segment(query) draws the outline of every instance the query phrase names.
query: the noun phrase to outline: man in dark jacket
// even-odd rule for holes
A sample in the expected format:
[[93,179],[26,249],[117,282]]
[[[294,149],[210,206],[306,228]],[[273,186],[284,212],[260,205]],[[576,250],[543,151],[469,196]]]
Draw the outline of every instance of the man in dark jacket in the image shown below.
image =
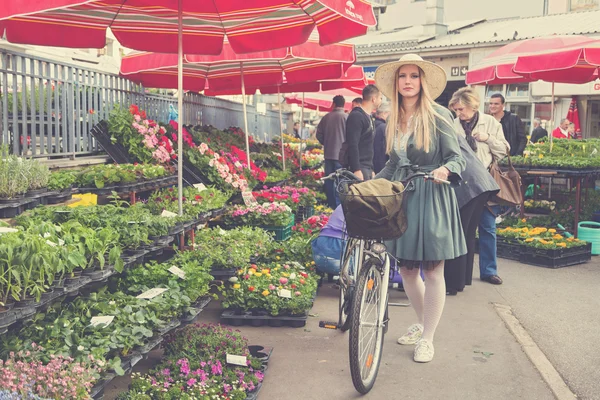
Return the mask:
[[497,93],[491,96],[489,103],[490,114],[496,118],[502,125],[504,135],[510,146],[510,156],[521,156],[527,144],[527,138],[524,129],[523,123],[517,115],[504,110],[505,99],[501,94]]
[[390,112],[389,104],[386,103],[381,105],[377,110],[374,123],[375,129],[374,146],[373,167],[375,174],[379,173],[384,167],[389,158],[386,152],[386,122]]
[[382,95],[378,88],[374,85],[370,84],[365,87],[362,92],[362,105],[353,109],[349,115],[346,124],[346,137],[347,151],[348,169],[361,179],[366,180],[372,179],[374,175],[373,168],[373,153],[374,125],[370,114],[381,105],[382,99]]
[[539,118],[535,118],[533,124],[535,126],[530,139],[531,143],[537,143],[540,139],[545,138],[543,137],[548,138],[548,131],[541,126],[541,121]]
[[[325,169],[325,175],[329,175],[342,167],[339,162],[339,154],[341,146],[345,140],[346,122],[348,115],[344,112],[345,99],[342,95],[338,95],[333,98],[333,105],[334,109],[322,118],[317,128],[316,138],[324,147]],[[325,190],[329,207],[335,209],[340,203],[339,197],[335,189],[333,180],[327,180],[325,183]]]

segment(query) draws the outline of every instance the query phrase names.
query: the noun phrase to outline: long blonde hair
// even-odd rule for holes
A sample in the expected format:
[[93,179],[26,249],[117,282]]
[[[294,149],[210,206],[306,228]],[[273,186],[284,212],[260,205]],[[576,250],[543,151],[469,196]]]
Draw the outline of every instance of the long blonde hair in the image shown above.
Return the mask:
[[[436,117],[447,124],[450,129],[452,129],[445,117],[435,110],[434,105],[434,101],[429,93],[424,71],[418,66],[421,85],[415,113],[413,117],[413,134],[415,138],[416,149],[423,150],[428,153],[430,149],[431,139],[436,130]],[[391,103],[391,110],[386,129],[386,154],[391,153],[398,138],[397,132],[398,122],[403,111],[402,107],[402,97],[398,91],[398,69],[394,83],[394,93],[398,94],[390,99]]]

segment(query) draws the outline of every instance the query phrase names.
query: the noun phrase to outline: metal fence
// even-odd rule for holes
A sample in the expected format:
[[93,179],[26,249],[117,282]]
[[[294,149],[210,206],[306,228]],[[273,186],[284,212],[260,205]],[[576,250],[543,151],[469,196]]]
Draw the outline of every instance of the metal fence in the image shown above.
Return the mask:
[[[146,111],[150,119],[167,122],[170,104],[177,108],[177,99],[171,96],[148,94],[143,87],[116,75],[82,67],[0,49],[0,127],[2,144],[8,145],[11,153],[34,157],[74,157],[99,152],[99,148],[90,131],[95,124],[108,117],[111,111],[117,104],[127,107],[131,104],[136,104]],[[207,124],[221,129],[231,126],[243,126],[242,104],[222,99],[208,97],[193,93],[186,93],[184,97],[184,111],[181,120],[186,124]],[[258,140],[269,140],[281,131],[278,112],[269,110],[260,114],[253,105],[247,105],[249,132]],[[291,115],[285,114],[284,124]]]

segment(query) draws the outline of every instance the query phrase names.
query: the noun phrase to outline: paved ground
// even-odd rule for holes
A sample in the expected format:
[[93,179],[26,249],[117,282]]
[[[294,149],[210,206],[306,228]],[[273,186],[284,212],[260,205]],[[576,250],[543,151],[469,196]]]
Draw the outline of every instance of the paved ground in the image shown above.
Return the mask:
[[[502,260],[498,270],[505,283],[492,289],[503,298],[500,302],[511,306],[515,315],[561,375],[574,393],[581,399],[600,400],[600,257],[593,257],[591,262],[582,265],[553,270]],[[464,295],[471,296],[470,291]]]
[[[567,297],[569,293],[581,293],[578,281],[591,290],[593,286],[587,275],[594,273],[594,265],[568,270],[548,270],[503,262],[500,269],[506,282],[501,288],[474,280],[474,285],[458,296],[448,298],[445,312],[436,337],[436,358],[431,364],[417,364],[412,361],[412,348],[396,345],[395,340],[413,320],[412,309],[395,307],[391,309],[391,326],[385,340],[383,361],[375,388],[364,398],[381,399],[401,398],[408,399],[504,399],[551,400],[554,396],[495,311],[491,303],[501,303],[514,306],[535,339],[540,338],[560,367],[564,364],[566,372],[560,372],[567,377],[572,376],[573,387],[581,387],[581,398],[594,399],[598,382],[592,382],[598,355],[593,352],[592,338],[587,348],[579,350],[583,356],[571,357],[563,340],[566,326],[572,318],[579,316],[578,326],[588,326],[582,318],[588,306],[591,310],[598,300],[583,295]],[[334,331],[317,328],[319,319],[334,319],[337,314],[337,294],[330,284],[321,289],[312,313],[319,316],[310,318],[306,328],[261,328],[243,327],[242,330],[252,343],[275,347],[260,399],[297,399],[349,399],[361,397],[353,390],[348,365],[348,346],[347,335]],[[115,380],[106,394],[106,399],[112,399],[129,385],[128,377]],[[218,321],[218,303],[214,302],[201,316],[201,321]],[[161,356],[157,351],[150,360],[137,366],[135,370],[142,371]],[[391,301],[405,301],[404,293],[393,291]],[[555,319],[562,319],[561,329],[554,323]],[[568,336],[574,340],[579,336],[574,331]],[[494,353],[486,358],[480,351]],[[553,302],[561,303],[563,307],[552,307]],[[588,374],[583,378],[577,379],[585,370]],[[584,365],[578,367],[580,360],[587,360]],[[586,314],[590,318],[598,312]],[[568,345],[577,349],[577,343]]]

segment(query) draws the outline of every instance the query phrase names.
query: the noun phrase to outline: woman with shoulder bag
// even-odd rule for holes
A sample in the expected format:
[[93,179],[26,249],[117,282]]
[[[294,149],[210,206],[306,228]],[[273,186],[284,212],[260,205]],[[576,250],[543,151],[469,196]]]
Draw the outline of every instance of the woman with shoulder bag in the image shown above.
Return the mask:
[[[449,105],[455,112],[457,116],[454,123],[456,129],[459,135],[463,136],[485,168],[489,170],[494,160],[500,160],[509,154],[510,146],[504,136],[501,124],[496,119],[489,115],[480,113],[478,110],[480,103],[479,97],[473,89],[465,87],[454,93]],[[501,213],[501,206],[489,200],[482,212],[478,227],[479,231],[479,256],[480,280],[499,285],[502,281],[497,272],[496,219],[497,215]]]

